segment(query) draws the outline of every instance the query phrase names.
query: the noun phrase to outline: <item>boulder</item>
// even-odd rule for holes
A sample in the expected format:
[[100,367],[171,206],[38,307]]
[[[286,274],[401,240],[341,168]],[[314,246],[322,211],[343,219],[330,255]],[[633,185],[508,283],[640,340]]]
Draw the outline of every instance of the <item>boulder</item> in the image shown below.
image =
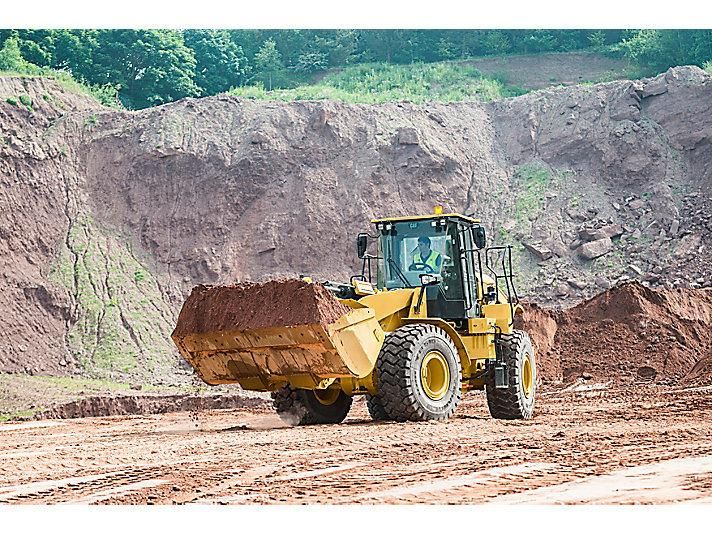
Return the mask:
[[623,228],[620,224],[614,223],[613,224],[609,224],[599,229],[602,235],[609,238],[617,237],[625,233]]
[[547,246],[540,242],[523,242],[524,247],[540,260],[547,260],[553,257],[553,253]]
[[614,249],[614,245],[610,238],[607,237],[589,242],[582,245],[577,249],[578,255],[584,259],[588,260],[592,260],[608,253]]

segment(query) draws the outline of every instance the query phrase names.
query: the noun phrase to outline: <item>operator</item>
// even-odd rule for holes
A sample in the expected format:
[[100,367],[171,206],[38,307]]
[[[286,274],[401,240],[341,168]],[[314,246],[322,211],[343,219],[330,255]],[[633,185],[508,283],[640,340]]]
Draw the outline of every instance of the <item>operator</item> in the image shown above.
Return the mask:
[[431,250],[431,241],[429,237],[425,236],[420,236],[418,239],[418,243],[417,250],[413,257],[413,262],[409,268],[411,270],[424,271],[430,273],[440,273],[442,262],[442,258],[441,254],[435,251]]

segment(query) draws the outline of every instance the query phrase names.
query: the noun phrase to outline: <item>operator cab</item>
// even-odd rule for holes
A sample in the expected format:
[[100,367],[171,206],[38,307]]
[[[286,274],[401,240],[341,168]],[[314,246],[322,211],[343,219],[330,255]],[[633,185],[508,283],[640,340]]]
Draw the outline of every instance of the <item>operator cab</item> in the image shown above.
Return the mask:
[[381,219],[374,220],[378,234],[377,275],[376,287],[387,290],[420,287],[423,283],[422,275],[429,275],[428,280],[437,280],[425,287],[429,316],[452,320],[479,316],[476,267],[473,253],[484,246],[485,237],[483,228],[476,219],[456,214],[436,214],[436,215]]

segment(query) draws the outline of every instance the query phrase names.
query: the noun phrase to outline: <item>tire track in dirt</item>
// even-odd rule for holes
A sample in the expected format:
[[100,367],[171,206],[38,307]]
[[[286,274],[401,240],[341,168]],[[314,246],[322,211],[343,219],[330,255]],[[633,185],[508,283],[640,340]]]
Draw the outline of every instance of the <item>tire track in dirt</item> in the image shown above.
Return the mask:
[[[368,418],[364,402],[357,400],[345,424],[284,429],[276,416],[246,409],[202,411],[197,422],[184,413],[67,420],[58,425],[38,426],[34,423],[1,425],[0,502],[141,504],[202,503],[477,503],[502,500],[561,499],[573,502],[596,502],[613,498],[589,491],[596,480],[622,481],[625,472],[644,477],[690,459],[712,457],[709,428],[712,417],[712,402],[706,390],[645,386],[592,390],[545,390],[533,421],[499,421],[489,418],[482,394],[467,394],[452,420],[442,423],[372,423]],[[665,477],[665,485],[674,485],[677,500],[703,501],[712,496],[712,484],[705,474],[687,469]],[[623,502],[669,502],[669,495],[628,491]]]

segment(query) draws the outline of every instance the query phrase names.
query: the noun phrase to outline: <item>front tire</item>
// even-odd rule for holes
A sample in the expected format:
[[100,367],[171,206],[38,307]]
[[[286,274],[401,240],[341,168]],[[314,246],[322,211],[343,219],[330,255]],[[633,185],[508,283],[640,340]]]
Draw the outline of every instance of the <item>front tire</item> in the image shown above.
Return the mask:
[[444,330],[433,325],[425,324],[412,324],[401,327],[388,335],[378,356],[376,382],[382,407],[388,418],[395,421],[420,421],[448,419],[453,413],[461,398],[461,368],[457,350],[452,340]]
[[386,421],[390,419],[386,412],[380,397],[378,395],[372,396],[367,394],[366,397],[367,408],[370,415],[373,421]]
[[531,419],[534,411],[536,387],[536,366],[532,344],[529,336],[525,331],[515,330],[510,334],[503,334],[500,339],[502,355],[507,367],[508,379],[508,388],[496,388],[493,371],[488,377],[486,383],[486,393],[488,406],[491,416],[498,419]]
[[293,426],[321,424],[333,424],[342,422],[346,418],[352,403],[352,398],[340,390],[332,389],[315,391],[295,388],[286,385],[272,393],[273,404],[278,414],[282,420]]

